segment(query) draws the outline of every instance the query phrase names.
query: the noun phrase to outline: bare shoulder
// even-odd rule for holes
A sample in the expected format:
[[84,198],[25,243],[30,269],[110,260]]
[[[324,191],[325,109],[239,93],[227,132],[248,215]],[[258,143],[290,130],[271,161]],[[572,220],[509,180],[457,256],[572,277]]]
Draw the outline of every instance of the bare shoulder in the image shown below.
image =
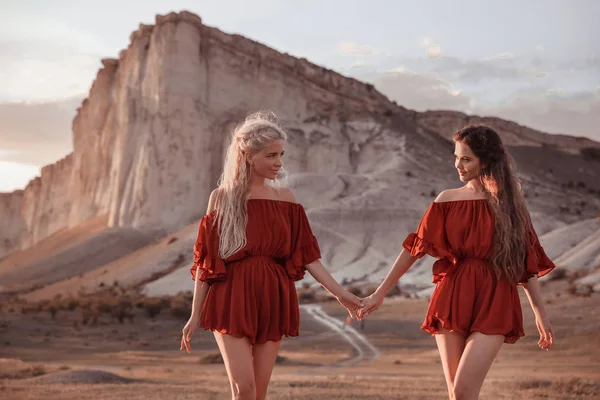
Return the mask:
[[437,197],[434,201],[437,203],[452,201],[457,200],[461,197],[461,190],[459,189],[446,189],[448,190],[443,190]]
[[209,214],[215,211],[217,207],[218,197],[219,199],[220,190],[218,187],[211,192],[209,199],[207,210],[207,214]]
[[298,203],[298,202],[292,190],[288,188],[278,188],[280,200],[281,200],[293,203]]

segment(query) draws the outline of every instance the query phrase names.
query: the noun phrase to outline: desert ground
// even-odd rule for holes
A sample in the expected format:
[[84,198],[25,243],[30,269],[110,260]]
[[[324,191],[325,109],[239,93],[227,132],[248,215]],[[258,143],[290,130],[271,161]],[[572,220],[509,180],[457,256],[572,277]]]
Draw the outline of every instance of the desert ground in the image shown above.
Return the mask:
[[[200,330],[194,336],[192,354],[179,350],[180,332],[186,320],[185,307],[164,307],[150,319],[150,306],[135,307],[120,317],[101,313],[95,324],[81,305],[64,309],[4,302],[0,321],[0,398],[5,399],[145,399],[230,399],[227,377],[211,333]],[[284,339],[269,391],[269,399],[444,399],[447,395],[440,362],[433,338],[419,329],[428,301],[399,295],[387,299],[381,309],[361,324],[358,320],[344,326],[345,312],[335,301],[302,304],[301,337]],[[555,347],[549,351],[539,350],[533,317],[523,296],[525,327],[527,336],[514,345],[504,345],[482,389],[481,399],[600,399],[600,295],[592,293],[585,296],[569,293],[567,280],[558,279],[544,283],[544,295],[557,338]]]

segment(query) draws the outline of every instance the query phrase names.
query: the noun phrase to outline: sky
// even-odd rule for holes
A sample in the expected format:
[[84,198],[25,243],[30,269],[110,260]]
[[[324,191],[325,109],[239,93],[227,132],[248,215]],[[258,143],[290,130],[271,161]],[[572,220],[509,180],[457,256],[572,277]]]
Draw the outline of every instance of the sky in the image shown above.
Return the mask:
[[187,10],[200,15],[204,23],[228,33],[240,34],[279,50],[373,84],[378,90],[405,107],[421,111],[429,109],[450,109],[472,114],[497,116],[548,132],[584,136],[600,141],[600,49],[597,41],[600,36],[600,0],[542,0],[487,2],[472,0],[385,0],[358,1],[352,0],[194,0],[69,1],[65,0],[0,0],[0,192],[24,188],[42,166],[56,161],[71,152],[71,123],[77,107],[86,96],[103,58],[114,58],[129,44],[129,36],[141,23],[152,24],[156,14]]

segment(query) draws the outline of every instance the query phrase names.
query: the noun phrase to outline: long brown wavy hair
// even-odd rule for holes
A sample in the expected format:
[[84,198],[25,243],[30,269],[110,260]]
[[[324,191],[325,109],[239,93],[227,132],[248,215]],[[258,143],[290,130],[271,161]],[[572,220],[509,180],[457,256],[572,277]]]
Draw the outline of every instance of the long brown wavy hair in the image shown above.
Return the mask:
[[478,178],[485,190],[495,218],[495,230],[494,245],[490,261],[498,278],[503,276],[511,281],[517,282],[524,272],[528,245],[531,238],[530,218],[519,179],[517,178],[512,157],[508,154],[499,135],[492,128],[485,126],[468,125],[454,133],[454,141],[466,144],[480,160],[481,170]]

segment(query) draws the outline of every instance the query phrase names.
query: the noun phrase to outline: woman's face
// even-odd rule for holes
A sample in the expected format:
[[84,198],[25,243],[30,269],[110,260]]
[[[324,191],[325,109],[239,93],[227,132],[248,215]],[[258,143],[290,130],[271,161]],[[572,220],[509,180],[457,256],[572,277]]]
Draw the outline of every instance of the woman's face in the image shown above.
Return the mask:
[[481,165],[480,160],[472,151],[469,146],[462,142],[456,140],[454,153],[455,161],[454,165],[459,174],[460,180],[464,182],[467,182],[478,177],[481,170]]
[[258,176],[271,180],[276,179],[278,173],[283,165],[282,158],[284,154],[284,140],[274,140],[267,145],[263,150],[254,155],[251,159],[252,172]]

